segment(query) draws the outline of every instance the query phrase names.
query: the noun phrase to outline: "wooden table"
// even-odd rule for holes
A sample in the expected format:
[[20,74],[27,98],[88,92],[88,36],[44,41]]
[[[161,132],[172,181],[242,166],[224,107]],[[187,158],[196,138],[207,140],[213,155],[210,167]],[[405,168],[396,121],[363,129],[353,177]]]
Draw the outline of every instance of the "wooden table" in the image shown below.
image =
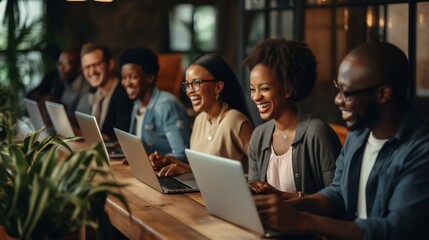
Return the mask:
[[126,236],[131,239],[260,239],[259,235],[253,232],[249,231],[210,215],[207,211],[200,193],[172,194],[163,194],[148,186],[131,176],[131,171],[129,166],[124,164],[120,161],[113,160],[111,163],[115,178],[120,182],[130,184],[121,191],[127,199],[131,209],[132,214],[131,219],[129,214],[121,203],[116,199],[109,197],[106,205],[106,209],[113,225]]

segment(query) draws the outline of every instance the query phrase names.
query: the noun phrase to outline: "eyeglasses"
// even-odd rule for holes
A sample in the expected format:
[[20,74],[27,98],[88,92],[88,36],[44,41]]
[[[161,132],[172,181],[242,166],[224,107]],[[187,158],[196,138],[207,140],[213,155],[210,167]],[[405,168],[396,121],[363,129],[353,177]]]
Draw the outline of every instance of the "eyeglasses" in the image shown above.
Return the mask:
[[384,85],[386,85],[387,84],[383,83],[372,86],[366,88],[354,90],[348,91],[344,91],[339,88],[336,78],[333,81],[335,87],[339,92],[341,96],[344,101],[349,102],[351,101],[353,96],[364,93],[370,91],[372,91]]
[[84,72],[85,71],[87,71],[93,67],[94,68],[99,68],[101,65],[102,64],[106,62],[103,60],[100,61],[83,67]]
[[220,80],[210,80],[194,79],[193,81],[189,83],[185,81],[182,82],[182,88],[186,93],[186,91],[189,87],[190,86],[192,90],[197,91],[200,89],[200,85],[205,82],[217,82]]

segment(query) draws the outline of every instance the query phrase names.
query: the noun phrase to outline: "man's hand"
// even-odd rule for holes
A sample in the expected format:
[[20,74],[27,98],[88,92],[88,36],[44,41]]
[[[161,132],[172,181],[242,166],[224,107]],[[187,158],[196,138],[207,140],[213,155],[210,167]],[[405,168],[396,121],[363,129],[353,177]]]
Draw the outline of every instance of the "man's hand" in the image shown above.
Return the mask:
[[296,210],[286,201],[278,194],[269,194],[267,195],[256,195],[253,197],[261,219],[262,223],[270,229],[271,229],[283,232],[290,232],[297,229],[297,225],[302,213]]

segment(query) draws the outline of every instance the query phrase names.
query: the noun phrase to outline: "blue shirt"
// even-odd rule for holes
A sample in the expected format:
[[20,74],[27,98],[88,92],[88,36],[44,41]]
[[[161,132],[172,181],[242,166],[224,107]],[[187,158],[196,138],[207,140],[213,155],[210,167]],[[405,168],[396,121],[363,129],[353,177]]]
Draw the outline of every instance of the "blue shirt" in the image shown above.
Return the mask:
[[[189,145],[191,131],[188,116],[184,107],[181,103],[175,96],[168,92],[162,91],[155,87],[148,104],[146,110],[142,124],[142,131],[141,133],[143,144],[148,155],[156,151],[163,155],[168,155],[173,156],[180,160],[180,161],[187,162],[184,151]],[[133,110],[131,116],[130,133],[135,133],[136,115],[140,105],[140,100],[135,101]]]
[[[420,117],[411,109],[405,117],[397,133],[384,144],[377,157],[372,170],[369,176],[366,188],[367,219],[352,219],[362,231],[365,239],[427,239],[429,235],[429,123]],[[337,161],[337,166],[334,179],[331,185],[319,192],[329,198],[333,205],[344,214],[353,206],[347,204],[351,201],[350,196],[353,189],[349,189],[349,177],[351,170],[350,165],[353,160],[361,161],[363,151],[369,135],[369,129],[355,131],[348,134],[345,144]]]

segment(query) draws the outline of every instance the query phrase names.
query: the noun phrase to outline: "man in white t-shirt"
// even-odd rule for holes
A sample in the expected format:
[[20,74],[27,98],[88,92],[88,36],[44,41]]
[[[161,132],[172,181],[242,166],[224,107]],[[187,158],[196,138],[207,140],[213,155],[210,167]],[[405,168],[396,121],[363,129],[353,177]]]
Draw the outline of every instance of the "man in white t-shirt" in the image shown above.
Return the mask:
[[429,176],[429,124],[413,110],[408,98],[408,91],[410,84],[410,68],[406,55],[394,45],[384,42],[370,42],[361,45],[351,51],[344,59],[340,65],[337,79],[334,83],[338,90],[335,101],[341,111],[344,120],[349,131],[346,141],[336,163],[337,167],[332,184],[318,193],[283,202],[281,197],[276,195],[254,196],[262,220],[273,229],[292,233],[296,232],[313,234],[331,239],[427,239],[429,235]]

